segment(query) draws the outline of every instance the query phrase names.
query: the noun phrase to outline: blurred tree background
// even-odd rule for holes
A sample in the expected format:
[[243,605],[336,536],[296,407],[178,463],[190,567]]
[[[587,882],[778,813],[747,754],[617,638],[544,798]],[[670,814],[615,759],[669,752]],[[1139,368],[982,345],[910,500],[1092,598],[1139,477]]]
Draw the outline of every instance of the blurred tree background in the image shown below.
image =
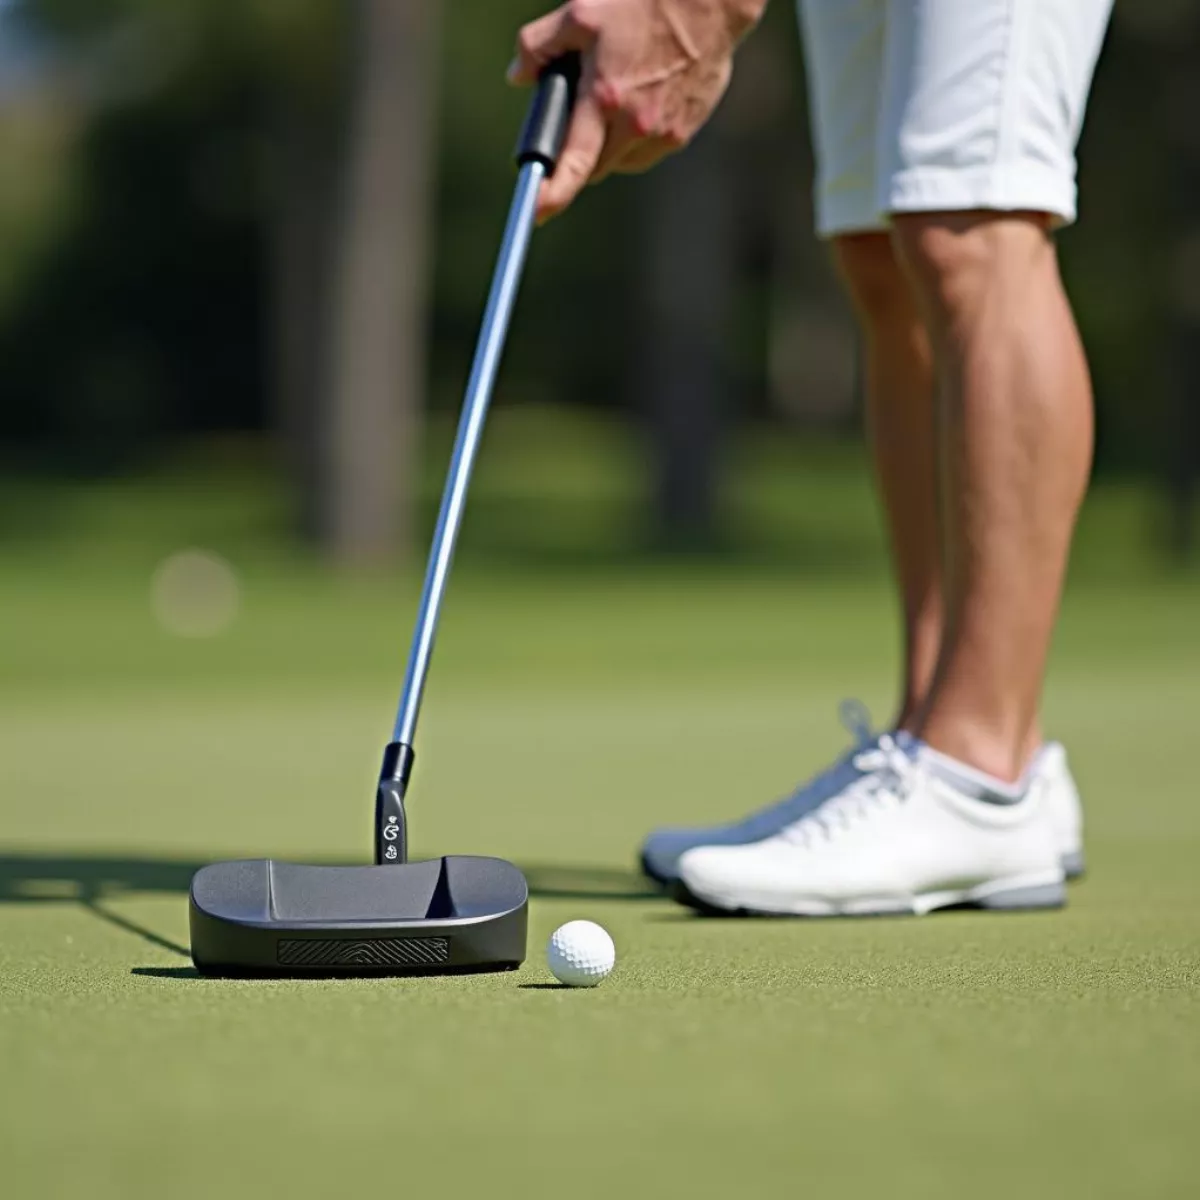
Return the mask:
[[[403,558],[420,538],[415,510],[424,426],[456,410],[512,183],[510,149],[528,99],[502,82],[516,26],[542,9],[534,0],[310,0],[11,0],[0,7],[0,446],[5,477],[81,478],[141,472],[191,446],[238,443],[287,488],[290,528],[338,562]],[[723,514],[737,447],[747,431],[826,441],[858,438],[853,329],[812,228],[803,71],[791,6],[777,0],[762,31],[745,46],[730,98],[694,147],[649,177],[606,184],[538,237],[497,404],[603,416],[631,431],[644,506],[637,526],[655,545],[706,550],[736,538]],[[1200,123],[1200,0],[1119,0],[1082,148],[1082,223],[1062,237],[1063,259],[1093,363],[1100,409],[1099,475],[1150,483],[1167,501],[1161,539],[1183,557],[1191,551],[1200,450]]]

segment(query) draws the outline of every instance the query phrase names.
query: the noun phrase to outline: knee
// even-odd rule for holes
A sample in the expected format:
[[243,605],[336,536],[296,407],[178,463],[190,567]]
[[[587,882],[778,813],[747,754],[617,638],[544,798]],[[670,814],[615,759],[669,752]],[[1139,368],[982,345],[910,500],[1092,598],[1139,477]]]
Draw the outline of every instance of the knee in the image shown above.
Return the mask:
[[952,321],[966,313],[994,287],[1026,280],[1029,270],[1047,254],[1054,256],[1045,218],[1039,214],[1011,214],[966,212],[905,214],[894,217],[892,239],[896,252],[928,317],[937,324]]
[[840,276],[856,312],[868,333],[881,333],[908,328],[918,319],[910,280],[906,276],[890,239],[883,232],[841,235],[833,242],[833,256]]

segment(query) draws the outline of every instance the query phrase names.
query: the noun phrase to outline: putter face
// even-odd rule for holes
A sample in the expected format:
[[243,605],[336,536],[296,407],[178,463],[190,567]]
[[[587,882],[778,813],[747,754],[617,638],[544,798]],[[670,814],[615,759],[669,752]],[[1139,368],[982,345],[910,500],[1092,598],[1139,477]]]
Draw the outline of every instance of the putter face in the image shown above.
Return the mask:
[[527,883],[518,868],[500,859],[456,856],[399,865],[351,867],[308,866],[264,860],[229,862],[205,867],[194,876],[190,893],[191,950],[196,969],[210,975],[423,974],[519,967],[525,956],[528,897]]

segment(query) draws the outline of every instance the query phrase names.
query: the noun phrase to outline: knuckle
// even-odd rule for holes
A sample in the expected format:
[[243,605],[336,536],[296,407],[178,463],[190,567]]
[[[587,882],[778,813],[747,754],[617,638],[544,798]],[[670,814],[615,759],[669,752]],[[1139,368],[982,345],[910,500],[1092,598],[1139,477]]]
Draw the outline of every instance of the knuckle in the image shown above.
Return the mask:
[[525,56],[531,58],[535,56],[537,46],[532,25],[526,25],[519,30],[517,37],[517,46],[520,53]]
[[593,92],[597,102],[603,110],[611,112],[619,109],[621,105],[621,92],[619,86],[613,81],[602,78],[597,78],[593,86]]
[[658,114],[645,106],[634,106],[629,113],[629,118],[633,129],[639,138],[646,138],[657,136],[659,123]]
[[568,0],[567,11],[570,19],[575,26],[585,32],[594,34],[598,33],[603,23],[603,0]]
[[556,176],[565,176],[568,180],[583,181],[591,174],[591,163],[588,157],[576,151],[567,151],[562,156],[558,164],[558,170]]
[[539,217],[543,220],[551,219],[559,215],[569,206],[570,198],[558,193],[552,193],[542,198],[539,207]]

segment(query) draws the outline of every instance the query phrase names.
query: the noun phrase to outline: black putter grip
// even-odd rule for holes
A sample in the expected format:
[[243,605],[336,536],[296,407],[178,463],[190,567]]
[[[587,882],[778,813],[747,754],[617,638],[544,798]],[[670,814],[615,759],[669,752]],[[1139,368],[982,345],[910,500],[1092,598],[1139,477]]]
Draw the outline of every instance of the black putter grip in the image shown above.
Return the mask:
[[516,158],[518,165],[522,167],[534,162],[541,162],[549,175],[553,174],[567,134],[577,94],[582,67],[581,56],[574,51],[557,59],[543,70],[518,143]]

